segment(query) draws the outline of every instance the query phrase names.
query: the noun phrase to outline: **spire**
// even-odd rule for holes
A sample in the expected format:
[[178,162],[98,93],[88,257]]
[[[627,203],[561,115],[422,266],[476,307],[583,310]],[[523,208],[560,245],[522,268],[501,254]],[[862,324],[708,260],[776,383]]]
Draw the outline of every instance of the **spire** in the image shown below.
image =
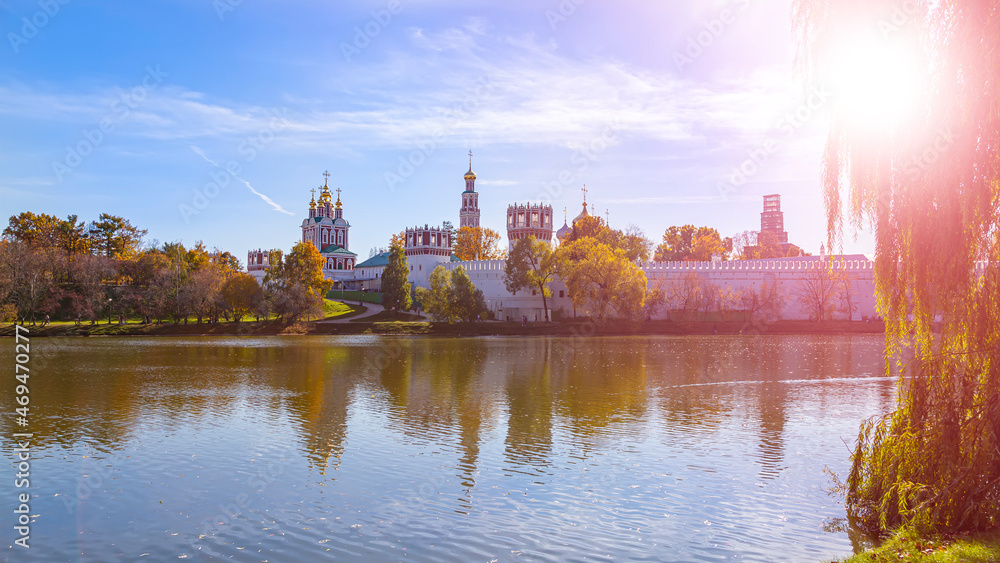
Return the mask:
[[472,152],[470,149],[469,154],[469,168],[468,172],[463,176],[466,181],[466,191],[474,191],[474,182],[477,178],[476,174],[472,171]]
[[312,195],[310,205],[310,210],[315,210],[317,205],[316,203],[315,196],[316,189],[312,189],[311,191]]
[[341,188],[337,187],[336,191],[338,195],[336,203],[336,208],[341,209],[342,205],[340,197],[341,192]]

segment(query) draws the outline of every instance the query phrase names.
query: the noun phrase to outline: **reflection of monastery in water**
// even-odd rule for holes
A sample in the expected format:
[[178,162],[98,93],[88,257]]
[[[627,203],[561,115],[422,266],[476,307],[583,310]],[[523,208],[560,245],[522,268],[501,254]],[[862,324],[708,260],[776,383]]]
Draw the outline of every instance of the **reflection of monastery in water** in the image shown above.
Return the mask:
[[[651,289],[696,281],[714,284],[724,293],[732,294],[768,283],[779,283],[785,297],[779,316],[786,319],[808,319],[809,313],[795,296],[822,271],[832,267],[835,274],[847,280],[853,309],[833,316],[855,320],[876,316],[874,292],[873,262],[863,255],[826,257],[821,250],[820,256],[803,256],[759,260],[652,262],[639,263]],[[488,308],[500,319],[517,320],[523,316],[532,321],[544,320],[542,297],[534,291],[511,294],[504,285],[505,260],[460,261],[452,252],[456,235],[447,226],[426,225],[405,228],[405,252],[410,270],[409,283],[427,288],[430,275],[438,265],[450,270],[461,266],[483,293]],[[301,224],[302,240],[314,244],[324,259],[324,274],[335,282],[335,288],[375,291],[380,290],[381,274],[388,262],[388,252],[383,252],[359,263],[349,244],[350,223],[345,219],[340,187],[335,201],[325,180],[317,201],[314,190],[307,217]],[[507,208],[506,233],[510,249],[516,241],[531,236],[555,245],[566,238],[578,220],[589,216],[585,190],[582,212],[570,223],[567,219],[557,232],[554,226],[552,205],[511,203]],[[789,242],[784,228],[779,195],[764,196],[764,210],[761,214],[761,232],[773,233],[783,252],[795,254],[799,248]],[[477,175],[472,171],[471,150],[469,168],[465,174],[459,217],[459,227],[480,227],[479,195],[475,186]],[[565,318],[584,312],[575,310],[565,285],[557,280],[550,284],[549,313]],[[268,266],[268,252],[257,250],[248,252],[248,272],[261,280]],[[669,318],[670,312],[664,310],[652,318]]]

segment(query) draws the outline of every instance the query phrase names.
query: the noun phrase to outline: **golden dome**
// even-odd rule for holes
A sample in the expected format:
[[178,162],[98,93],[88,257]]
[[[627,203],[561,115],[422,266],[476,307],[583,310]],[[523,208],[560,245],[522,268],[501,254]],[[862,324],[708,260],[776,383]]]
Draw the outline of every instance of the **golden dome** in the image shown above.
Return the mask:
[[581,213],[573,220],[574,226],[577,221],[578,221],[586,217],[590,217],[591,215],[588,211],[586,202],[584,202],[583,205],[583,209]]
[[471,162],[470,165],[468,172],[464,175],[464,179],[467,180],[474,180],[478,177],[476,175],[473,171],[471,167]]

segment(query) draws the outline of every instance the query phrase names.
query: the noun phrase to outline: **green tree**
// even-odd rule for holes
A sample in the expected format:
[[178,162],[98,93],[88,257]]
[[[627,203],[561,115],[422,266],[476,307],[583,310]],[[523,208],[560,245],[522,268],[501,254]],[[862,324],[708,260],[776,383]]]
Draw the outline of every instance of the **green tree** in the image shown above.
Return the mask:
[[385,308],[393,312],[411,309],[412,304],[411,287],[407,280],[409,269],[403,246],[394,245],[390,248],[387,266],[383,270],[381,280],[382,303]]
[[996,30],[1000,7],[996,2],[913,2],[910,13],[887,34],[878,30],[900,4],[886,0],[841,3],[824,0],[796,0],[793,9],[801,41],[800,58],[805,79],[819,82],[844,71],[837,47],[867,31],[876,38],[875,48],[906,50],[920,61],[923,82],[907,88],[913,107],[874,128],[851,112],[834,90],[829,113],[833,118],[826,146],[823,185],[828,220],[829,246],[833,249],[842,237],[844,208],[854,226],[870,222],[875,234],[875,274],[878,309],[886,321],[887,371],[901,354],[912,357],[900,378],[897,409],[889,415],[866,422],[860,431],[847,484],[847,515],[871,531],[884,532],[907,523],[925,531],[952,532],[994,528],[1000,520],[1000,276],[1000,111],[1000,47]]
[[437,321],[452,323],[457,317],[455,309],[452,305],[451,299],[452,295],[452,280],[447,270],[439,264],[432,272],[429,278],[429,288],[417,287],[416,292],[416,297],[426,311]]
[[468,322],[478,320],[479,316],[486,311],[486,307],[483,292],[475,287],[464,268],[460,266],[451,271],[451,288],[449,294],[450,309],[454,318]]
[[548,243],[538,240],[533,237],[517,240],[506,263],[504,281],[507,290],[512,293],[527,289],[537,289],[541,294],[546,321],[549,317],[547,299],[551,294],[549,284],[555,277],[558,267],[558,260]]

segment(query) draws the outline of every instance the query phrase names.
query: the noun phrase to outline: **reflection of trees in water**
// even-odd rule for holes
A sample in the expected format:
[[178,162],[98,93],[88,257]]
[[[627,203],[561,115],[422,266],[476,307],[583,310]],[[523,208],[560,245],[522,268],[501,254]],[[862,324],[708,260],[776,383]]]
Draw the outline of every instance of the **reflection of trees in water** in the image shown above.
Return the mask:
[[483,388],[483,370],[487,357],[487,347],[485,341],[452,339],[400,340],[391,343],[380,360],[378,372],[379,383],[388,396],[390,427],[407,437],[423,442],[441,442],[457,430],[457,446],[460,451],[458,469],[466,492],[472,489],[479,456],[480,437],[485,421],[490,419],[493,405]]
[[364,350],[356,347],[309,343],[305,346],[291,346],[286,348],[281,362],[275,366],[284,376],[279,386],[291,392],[286,400],[289,414],[296,418],[301,426],[303,443],[310,466],[318,468],[322,475],[331,464],[336,471],[344,451],[344,440],[347,428],[347,415],[352,392],[357,383],[357,372],[363,360]]
[[[549,466],[552,447],[553,402],[552,391],[552,341],[548,339],[533,339],[516,342],[520,353],[509,356],[510,360],[500,364],[504,369],[505,391],[508,415],[504,455],[508,469],[536,474]],[[509,354],[509,348],[503,348],[504,353]]]
[[157,437],[166,438],[190,425],[192,420],[226,419],[233,415],[245,390],[245,377],[241,371],[246,353],[242,349],[214,346],[165,346],[140,344],[118,339],[72,341],[49,347],[35,346],[30,381],[32,413],[35,446],[41,448],[54,444],[70,447],[84,443],[102,451],[115,451],[136,440],[134,435],[138,427],[155,428]]
[[702,336],[650,340],[647,345],[646,361],[652,393],[656,397],[661,418],[669,435],[685,434],[695,430],[703,431],[717,426],[732,407],[731,401],[717,384],[734,379],[738,371],[736,367],[737,355],[743,353],[739,340],[729,338],[707,339]]
[[626,431],[626,426],[641,419],[646,412],[646,340],[634,338],[602,338],[578,343],[570,348],[557,347],[558,352],[564,351],[556,361],[553,380],[557,413],[568,421],[571,432],[586,443],[603,434],[610,425],[616,425],[616,432]]

